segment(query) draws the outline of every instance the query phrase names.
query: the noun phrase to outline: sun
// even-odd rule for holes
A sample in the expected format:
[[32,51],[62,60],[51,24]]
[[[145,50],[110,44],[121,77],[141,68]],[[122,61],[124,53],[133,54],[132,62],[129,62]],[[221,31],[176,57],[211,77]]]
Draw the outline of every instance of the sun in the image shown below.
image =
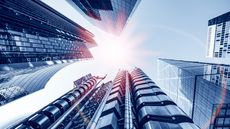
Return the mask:
[[104,37],[101,37],[98,39],[95,40],[98,42],[98,46],[92,50],[94,57],[94,58],[98,60],[99,59],[103,62],[111,66],[118,66],[127,65],[128,58],[130,57],[130,53],[129,48],[127,44],[124,39],[123,39],[119,37],[111,36],[108,35]]
[[105,44],[104,45],[103,47],[102,45],[102,49],[104,49],[103,51],[105,55],[108,59],[110,61],[115,62],[113,63],[117,62],[121,62],[120,63],[125,61],[127,54],[128,54],[125,49],[122,43],[122,41],[121,43],[118,39],[116,43],[112,42]]
[[145,58],[143,57],[149,56],[153,56],[152,51],[145,50],[141,47],[147,38],[149,36],[139,31],[136,31],[136,27],[135,24],[129,24],[126,28],[122,33],[121,35],[117,36],[107,33],[105,33],[101,31],[101,33],[95,33],[95,38],[94,38],[98,45],[97,47],[93,48],[90,50],[94,58],[95,62],[99,62],[100,64],[99,68],[100,67],[108,67],[112,69],[116,68],[123,69],[129,69],[138,65],[143,64]]

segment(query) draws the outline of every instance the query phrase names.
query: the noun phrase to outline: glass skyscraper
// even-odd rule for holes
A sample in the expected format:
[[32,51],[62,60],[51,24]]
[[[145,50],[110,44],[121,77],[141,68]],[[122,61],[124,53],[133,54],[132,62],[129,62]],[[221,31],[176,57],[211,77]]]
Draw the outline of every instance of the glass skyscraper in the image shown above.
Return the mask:
[[96,26],[108,32],[118,35],[120,34],[128,21],[129,18],[135,10],[141,0],[93,0],[72,0],[68,1],[73,7],[80,11],[83,16]]
[[39,129],[47,129],[45,128],[56,129],[107,129],[199,129],[187,115],[176,104],[139,68],[136,68],[132,71],[120,70],[114,80],[104,83],[99,86],[99,78],[92,76],[76,87],[48,105],[17,124],[9,127],[9,128],[24,129],[28,128]]
[[230,127],[230,115],[229,117],[230,109],[229,105],[230,101],[230,65],[209,63],[188,61],[167,59],[159,59],[158,64],[158,82],[162,89],[188,116],[193,119],[194,123],[201,128],[208,129],[223,129]]
[[22,69],[16,69],[8,71],[0,71],[0,106],[15,100],[19,98],[37,91],[43,89],[52,76],[64,67],[70,64],[71,63],[62,63],[58,64],[52,65],[47,65],[34,67],[30,67]]
[[208,21],[208,30],[207,45],[208,43],[207,50],[207,57],[222,58],[230,58],[230,12],[228,12],[224,14],[212,19]]
[[27,62],[49,61],[52,60],[77,59],[92,58],[92,56],[88,49],[88,48],[97,45],[93,39],[93,34],[88,31],[69,19],[45,4],[39,0],[22,0],[18,1],[12,0],[1,0],[0,5],[0,64],[18,63]]
[[39,0],[1,0],[0,3],[0,105],[2,105],[29,94],[44,88],[49,79],[57,72],[65,66],[75,61],[92,58],[89,48],[93,47],[97,45],[93,38],[93,34],[45,4]]

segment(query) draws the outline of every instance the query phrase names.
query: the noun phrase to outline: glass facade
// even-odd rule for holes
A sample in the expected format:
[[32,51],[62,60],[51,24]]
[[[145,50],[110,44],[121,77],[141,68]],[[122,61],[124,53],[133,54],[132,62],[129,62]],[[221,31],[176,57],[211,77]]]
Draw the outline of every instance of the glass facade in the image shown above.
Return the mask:
[[91,33],[72,21],[48,6],[38,0],[29,0],[31,1],[23,0],[18,1],[12,0],[4,0],[0,2],[0,59],[1,57],[0,63],[5,64],[27,62],[49,61],[52,60],[74,59],[78,59],[93,58],[88,48],[96,45],[96,44]]
[[22,69],[15,69],[8,71],[0,71],[0,79],[1,77],[0,84],[0,106],[15,100],[19,98],[37,91],[42,89],[44,88],[46,84],[53,75],[61,69],[66,66],[70,64],[68,63],[62,63],[64,64],[59,64],[34,67],[30,67]]
[[188,116],[192,118],[195,124],[202,128],[209,128],[212,121],[212,117],[213,111],[213,105],[219,104],[230,103],[230,84],[229,82],[230,78],[229,65],[198,62],[187,61],[166,59],[159,59],[158,63],[159,67],[158,77],[158,81],[163,91],[165,91],[169,96]]
[[228,12],[224,14],[210,20],[209,19],[208,26],[208,49],[208,57],[223,58],[230,58],[230,12]]
[[72,0],[74,3],[75,4],[81,9],[82,12],[83,10],[83,13],[92,18],[99,20],[101,20],[100,14],[98,9],[96,9],[92,8],[90,4],[85,0],[80,0],[82,1],[76,0]]
[[11,128],[54,128],[61,129],[65,128],[90,129],[158,129],[200,129],[193,123],[192,119],[187,116],[184,111],[179,108],[153,81],[139,68],[136,68],[132,71],[120,70],[116,76],[113,82],[112,81],[104,83],[100,86],[96,84],[98,77],[93,76],[85,81],[85,83],[77,85],[74,89],[67,93],[32,115]]
[[49,79],[62,68],[75,61],[92,58],[89,48],[96,46],[96,43],[93,38],[95,36],[90,32],[77,24],[39,0],[22,0],[18,1],[14,0],[1,0],[0,3],[0,105],[2,105],[29,94],[44,88]]
[[68,2],[70,3],[70,4],[82,13],[82,15],[86,17],[86,19],[87,19],[96,26],[108,32],[119,35],[122,31],[126,24],[130,16],[131,16],[135,9],[138,5],[140,1],[141,0],[102,0],[104,1],[96,0],[73,0]]
[[214,112],[212,117],[214,118],[211,124],[211,128],[216,129],[228,129],[230,126],[230,104],[223,104],[221,105],[217,104],[219,105],[214,105],[213,108],[213,112]]

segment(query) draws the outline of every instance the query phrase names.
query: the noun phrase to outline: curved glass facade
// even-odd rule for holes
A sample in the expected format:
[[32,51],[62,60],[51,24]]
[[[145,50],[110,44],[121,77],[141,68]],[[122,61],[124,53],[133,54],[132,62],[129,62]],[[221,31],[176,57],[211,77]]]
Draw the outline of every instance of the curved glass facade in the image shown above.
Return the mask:
[[0,3],[0,105],[7,103],[21,97],[39,90],[43,88],[50,78],[59,70],[70,63],[83,59],[88,59],[93,58],[88,48],[96,46],[96,43],[93,38],[95,36],[90,32],[39,0],[22,0],[18,1],[12,0],[1,0]]
[[0,75],[1,79],[0,86],[0,94],[1,98],[0,105],[2,105],[29,94],[35,92],[44,88],[46,84],[53,75],[64,67],[70,64],[68,63],[65,63],[61,64],[57,64],[48,66],[32,67],[27,68],[23,69],[17,69],[9,71],[0,71],[2,72]]

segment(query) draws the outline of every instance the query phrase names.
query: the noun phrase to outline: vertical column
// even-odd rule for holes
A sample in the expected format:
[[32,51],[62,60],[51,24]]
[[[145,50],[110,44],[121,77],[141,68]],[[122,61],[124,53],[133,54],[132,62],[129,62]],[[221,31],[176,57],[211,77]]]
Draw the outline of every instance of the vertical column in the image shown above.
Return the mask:
[[132,111],[132,106],[130,92],[130,85],[129,74],[130,73],[126,72],[126,76],[125,77],[126,81],[126,85],[125,88],[126,86],[125,101],[125,118],[124,118],[125,120],[124,125],[124,129],[131,129],[133,128],[133,124]]

